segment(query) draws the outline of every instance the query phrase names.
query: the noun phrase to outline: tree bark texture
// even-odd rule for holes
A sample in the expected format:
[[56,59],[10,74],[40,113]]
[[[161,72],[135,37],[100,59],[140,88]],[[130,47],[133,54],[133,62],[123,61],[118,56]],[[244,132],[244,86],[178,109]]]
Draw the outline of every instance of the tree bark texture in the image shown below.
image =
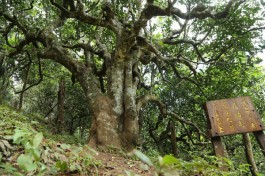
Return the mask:
[[103,145],[101,146],[111,145],[118,148],[123,147],[127,148],[131,148],[138,143],[138,135],[139,131],[138,114],[136,107],[136,91],[137,87],[135,83],[136,80],[133,77],[132,71],[133,67],[133,62],[129,61],[127,63],[121,62],[117,62],[110,65],[107,71],[109,76],[108,79],[108,90],[106,95],[98,95],[92,107],[93,117],[93,121],[90,133],[90,144],[93,145]]
[[176,135],[175,126],[173,122],[172,121],[168,122],[171,124],[169,124],[170,130],[171,138],[172,152],[175,157],[178,157],[178,151],[177,146]]
[[250,165],[249,167],[250,169],[251,174],[254,176],[256,176],[258,173],[258,171],[255,160],[254,159],[252,147],[251,141],[248,133],[243,133],[245,134],[242,134],[245,147],[245,152],[247,160]]
[[65,93],[65,82],[62,78],[59,83],[58,98],[58,106],[57,123],[56,122],[57,129],[57,133],[62,133],[64,129],[64,122],[65,118],[64,111]]
[[24,90],[26,89],[29,76],[29,75],[31,64],[29,64],[25,72],[25,74],[23,82],[22,92],[20,94],[19,105],[18,110],[22,110],[23,104],[24,95],[25,91]]

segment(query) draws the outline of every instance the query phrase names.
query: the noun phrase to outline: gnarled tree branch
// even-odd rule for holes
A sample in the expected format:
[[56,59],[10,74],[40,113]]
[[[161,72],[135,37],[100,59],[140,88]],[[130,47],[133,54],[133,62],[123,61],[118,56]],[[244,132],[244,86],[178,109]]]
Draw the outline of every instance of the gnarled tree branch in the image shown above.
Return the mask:
[[141,108],[142,108],[148,104],[150,102],[151,102],[155,103],[158,107],[160,111],[160,112],[164,117],[169,116],[173,117],[176,120],[182,123],[186,124],[195,128],[195,129],[198,133],[206,138],[207,138],[207,135],[202,132],[198,126],[190,121],[186,120],[185,119],[180,117],[174,112],[167,109],[165,104],[160,101],[155,95],[146,95],[144,96],[139,98],[137,102],[137,111],[139,112]]
[[[26,91],[35,86],[39,85],[43,79],[43,75],[42,71],[40,58],[38,58],[38,67],[39,77],[40,77],[38,81],[36,83],[29,85],[31,86],[25,87],[23,85],[23,89],[20,91],[15,92],[16,94],[25,92]],[[27,53],[29,58],[31,58],[30,54],[28,53]]]

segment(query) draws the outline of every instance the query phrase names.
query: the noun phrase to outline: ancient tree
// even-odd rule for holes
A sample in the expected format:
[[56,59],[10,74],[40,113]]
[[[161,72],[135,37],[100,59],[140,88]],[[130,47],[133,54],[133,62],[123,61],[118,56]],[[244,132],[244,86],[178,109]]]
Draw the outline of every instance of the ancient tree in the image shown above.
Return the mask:
[[[138,0],[37,0],[28,1],[2,0],[0,15],[0,30],[1,36],[0,47],[0,57],[4,59],[6,63],[13,63],[13,66],[18,66],[21,61],[31,58],[41,67],[42,60],[48,59],[61,64],[71,72],[73,80],[80,84],[84,92],[91,111],[93,115],[93,121],[90,132],[90,144],[97,145],[109,145],[130,148],[139,143],[139,114],[141,110],[147,103],[152,102],[157,105],[163,116],[173,116],[178,120],[194,126],[199,130],[194,124],[179,117],[173,112],[167,109],[165,104],[151,92],[157,82],[167,81],[165,74],[169,72],[175,75],[176,79],[189,81],[200,87],[200,82],[196,78],[198,66],[204,64],[208,66],[229,56],[237,60],[237,54],[249,54],[250,59],[254,54],[255,47],[252,43],[253,39],[259,37],[259,31],[263,28],[258,23],[256,16],[259,10],[259,2],[250,3],[244,0],[236,0],[224,1],[216,4],[208,1],[197,3],[197,1],[183,0],[184,1],[170,0],[157,1],[151,0],[144,1]],[[146,94],[139,96],[137,90],[145,89]],[[32,85],[24,86],[22,91],[27,90]],[[39,72],[42,79],[42,67]]]

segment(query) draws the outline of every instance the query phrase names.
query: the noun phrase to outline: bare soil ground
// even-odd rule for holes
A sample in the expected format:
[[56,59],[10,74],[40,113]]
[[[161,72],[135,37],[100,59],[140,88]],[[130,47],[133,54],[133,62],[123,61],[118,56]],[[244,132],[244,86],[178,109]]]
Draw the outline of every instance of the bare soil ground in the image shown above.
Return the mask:
[[129,172],[133,173],[134,175],[147,176],[153,176],[154,174],[154,170],[153,168],[149,168],[144,170],[142,166],[140,165],[144,165],[139,161],[133,160],[127,157],[119,155],[120,154],[114,154],[102,152],[98,152],[98,153],[94,155],[94,158],[99,161],[101,161],[101,163],[99,167],[93,171],[94,175],[105,176],[126,176],[126,171]]

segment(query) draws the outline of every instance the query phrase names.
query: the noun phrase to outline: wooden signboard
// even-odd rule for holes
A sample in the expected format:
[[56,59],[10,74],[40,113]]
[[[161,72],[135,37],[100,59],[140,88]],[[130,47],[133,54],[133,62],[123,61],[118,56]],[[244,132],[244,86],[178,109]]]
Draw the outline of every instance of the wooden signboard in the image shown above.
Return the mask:
[[[224,157],[225,154],[221,139],[221,136],[236,134],[241,134],[246,135],[246,133],[253,132],[253,133],[261,148],[264,156],[265,156],[265,136],[263,132],[265,127],[251,100],[249,96],[234,98],[217,100],[206,102],[205,108],[208,120],[208,133],[211,139],[216,156]],[[222,170],[228,170],[225,166]]]
[[211,129],[209,129],[209,134],[211,137],[228,135],[235,134],[252,132],[257,131],[264,130],[265,128],[249,96],[245,97],[234,98],[228,99],[224,99],[220,100],[210,101],[206,103],[206,107],[208,114],[208,121],[209,119]]

